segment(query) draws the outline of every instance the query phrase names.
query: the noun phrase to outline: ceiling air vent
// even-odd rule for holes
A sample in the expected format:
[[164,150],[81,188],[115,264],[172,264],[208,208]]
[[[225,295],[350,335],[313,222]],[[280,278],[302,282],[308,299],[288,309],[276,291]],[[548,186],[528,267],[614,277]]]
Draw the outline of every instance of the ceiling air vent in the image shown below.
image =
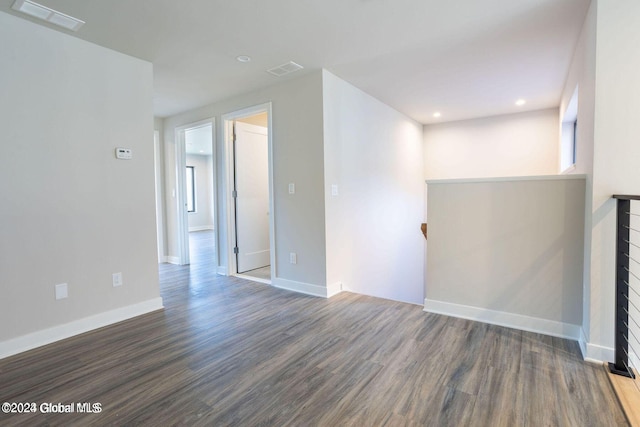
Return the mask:
[[73,31],[77,31],[85,22],[76,18],[72,17],[39,4],[30,0],[16,0],[12,6],[12,9],[26,14]]
[[289,74],[304,68],[304,67],[292,61],[286,63],[268,70],[266,71],[278,77],[285,76],[283,75]]

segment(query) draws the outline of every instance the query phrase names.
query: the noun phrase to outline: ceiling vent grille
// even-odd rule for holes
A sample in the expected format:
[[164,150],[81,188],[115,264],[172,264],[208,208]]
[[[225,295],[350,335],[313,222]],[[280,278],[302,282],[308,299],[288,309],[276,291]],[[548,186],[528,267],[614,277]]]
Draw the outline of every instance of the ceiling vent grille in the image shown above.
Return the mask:
[[12,6],[12,9],[26,14],[73,31],[77,31],[86,22],[54,10],[29,0],[16,0]]
[[280,77],[294,72],[304,68],[304,67],[292,61],[286,63],[268,70],[266,71],[278,77]]

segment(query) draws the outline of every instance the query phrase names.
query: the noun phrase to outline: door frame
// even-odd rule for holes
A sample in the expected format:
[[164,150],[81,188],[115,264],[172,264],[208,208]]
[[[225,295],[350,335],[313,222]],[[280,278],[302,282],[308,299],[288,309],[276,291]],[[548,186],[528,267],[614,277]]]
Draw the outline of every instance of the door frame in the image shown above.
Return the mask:
[[164,173],[162,161],[163,157],[161,152],[162,148],[160,141],[160,134],[158,130],[154,130],[154,163],[155,185],[156,211],[156,226],[157,242],[158,262],[162,263],[166,262],[165,249],[164,216],[164,200],[163,196],[164,192],[164,188],[163,177]]
[[270,252],[271,279],[277,278],[276,263],[274,191],[273,184],[273,147],[272,104],[269,102],[228,113],[222,116],[223,135],[225,156],[226,173],[225,192],[227,222],[226,227],[226,248],[228,265],[227,276],[240,276],[251,278],[237,273],[237,262],[234,250],[236,240],[235,203],[233,199],[234,179],[235,169],[233,151],[233,124],[235,120],[267,112],[268,122],[268,169],[269,191],[269,230]]
[[[183,125],[175,128],[176,188],[176,206],[178,222],[178,261],[179,265],[186,265],[190,264],[189,248],[189,232],[186,189],[186,177],[184,172],[186,168],[186,148],[185,131],[207,126],[211,126],[213,173],[213,193],[214,207],[213,211],[214,241],[217,247],[218,237],[217,198],[217,185],[216,172],[217,168],[216,149],[216,139],[215,116],[207,119],[202,120]],[[214,259],[216,270],[219,265],[219,252],[216,246]]]

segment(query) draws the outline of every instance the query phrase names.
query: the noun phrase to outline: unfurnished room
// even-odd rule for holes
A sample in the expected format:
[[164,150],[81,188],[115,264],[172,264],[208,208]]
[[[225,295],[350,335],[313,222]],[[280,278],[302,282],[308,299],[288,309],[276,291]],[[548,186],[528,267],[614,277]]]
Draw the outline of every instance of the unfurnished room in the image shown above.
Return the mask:
[[170,425],[249,426],[640,426],[640,3],[636,0],[326,0],[322,1],[0,0],[0,115],[2,134],[0,161],[0,415],[1,426]]

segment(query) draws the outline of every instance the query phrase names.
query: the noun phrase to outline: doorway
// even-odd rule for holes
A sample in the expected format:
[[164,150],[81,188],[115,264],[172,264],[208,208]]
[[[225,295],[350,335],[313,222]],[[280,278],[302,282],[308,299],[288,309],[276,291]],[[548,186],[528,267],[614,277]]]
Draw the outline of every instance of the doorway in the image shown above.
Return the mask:
[[229,176],[227,188],[229,196],[228,200],[229,274],[269,284],[275,275],[275,258],[273,232],[273,206],[270,117],[270,103],[223,116],[227,152],[227,161]]
[[187,217],[189,240],[189,255],[190,263],[204,263],[207,259],[213,260],[215,256],[214,222],[215,200],[213,186],[214,169],[212,140],[213,136],[213,129],[210,123],[198,127],[185,129],[185,143],[186,159],[185,177],[187,205]]
[[199,265],[208,265],[217,269],[218,263],[217,234],[216,195],[216,171],[214,127],[213,118],[184,126],[176,129],[176,168],[178,193],[176,202],[180,228],[178,235],[178,241],[180,259],[179,264],[183,265],[195,263]]

